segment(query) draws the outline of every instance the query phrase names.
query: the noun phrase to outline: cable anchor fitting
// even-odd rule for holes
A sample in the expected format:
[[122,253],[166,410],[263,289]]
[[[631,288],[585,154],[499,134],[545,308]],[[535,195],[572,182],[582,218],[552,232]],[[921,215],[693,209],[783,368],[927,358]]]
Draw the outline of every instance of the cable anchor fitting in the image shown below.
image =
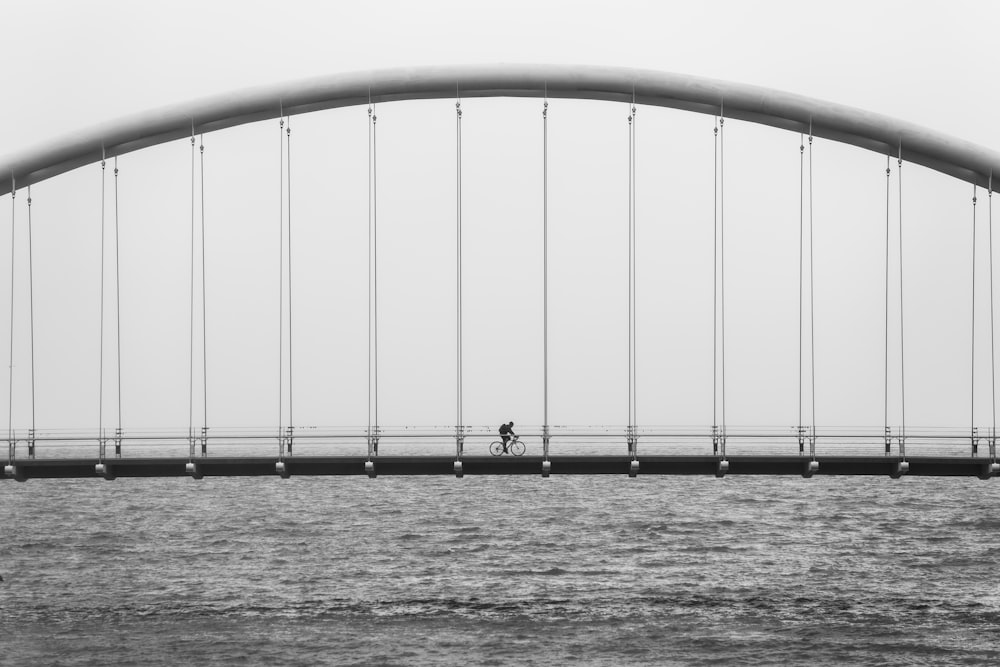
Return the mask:
[[368,440],[368,458],[364,464],[364,469],[369,478],[373,479],[377,477],[377,472],[375,464],[375,460],[378,455],[379,428],[377,426],[369,433]]

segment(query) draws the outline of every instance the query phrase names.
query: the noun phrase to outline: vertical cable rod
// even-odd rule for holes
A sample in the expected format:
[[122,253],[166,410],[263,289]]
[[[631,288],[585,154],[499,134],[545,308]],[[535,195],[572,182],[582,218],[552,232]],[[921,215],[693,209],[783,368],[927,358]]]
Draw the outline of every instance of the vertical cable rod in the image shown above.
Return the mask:
[[293,380],[293,326],[292,253],[292,191],[290,138],[291,130],[290,116],[286,116],[286,146],[287,210],[287,275],[288,293],[287,300],[288,304],[287,311],[288,343],[288,400],[289,404],[288,417],[288,438],[289,453],[291,453],[292,442],[291,437],[294,429],[293,396],[294,385]]
[[8,441],[13,447],[13,379],[14,337],[15,304],[14,300],[15,294],[15,251],[16,207],[16,192],[14,179],[12,175],[11,238],[11,279],[10,302],[10,341],[8,409]]
[[29,289],[30,348],[31,352],[31,431],[30,456],[34,459],[34,435],[36,431],[35,390],[35,349],[33,297],[33,258],[32,235],[32,202],[31,189],[29,185],[27,198],[28,234]]
[[628,117],[628,290],[627,313],[628,348],[628,395],[627,437],[629,449],[629,454],[632,454],[633,442],[632,421],[632,405],[633,399],[632,386],[633,364],[632,333],[632,281],[633,259],[632,237],[633,215],[633,208],[632,192],[634,173],[633,153],[634,149],[633,126],[633,117],[631,113]]
[[373,454],[377,455],[378,439],[378,329],[377,286],[377,156],[376,127],[377,117],[369,97],[368,118],[368,243],[368,296],[369,300],[368,343],[368,418],[369,458]]
[[372,120],[372,251],[373,273],[372,277],[373,285],[373,341],[374,383],[374,418],[376,432],[379,428],[378,409],[378,287],[377,232],[377,116],[373,113]]
[[811,366],[810,371],[811,385],[810,389],[811,399],[811,437],[810,444],[811,454],[815,456],[816,424],[815,337],[814,244],[813,167],[813,146],[812,123],[810,119],[809,150],[809,247],[810,319],[810,338]]
[[368,138],[367,144],[368,154],[367,176],[368,184],[368,258],[367,272],[368,292],[368,330],[367,334],[368,354],[367,373],[368,377],[367,408],[367,428],[369,443],[369,456],[371,455],[372,431],[372,184],[372,119],[373,111],[369,94],[369,104],[367,112],[368,116],[367,120]]
[[713,453],[717,453],[718,443],[718,422],[717,413],[718,391],[717,384],[718,378],[718,244],[718,158],[719,128],[717,115],[713,130],[713,323],[713,353],[712,366],[713,370],[712,393]]
[[635,140],[635,107],[633,103],[628,120],[629,129],[628,204],[628,357],[628,435],[630,454],[634,453],[634,430],[635,424],[634,407],[635,393],[634,378],[635,374],[634,325],[634,222]]
[[115,229],[115,277],[116,299],[116,359],[117,381],[117,422],[116,441],[117,449],[116,454],[120,454],[120,440],[122,429],[122,390],[121,355],[120,274],[119,229],[119,183],[118,179],[119,171],[117,164],[117,156],[115,156],[113,165],[114,183],[114,207]]
[[285,121],[283,115],[279,121],[279,263],[279,315],[278,322],[279,336],[278,391],[278,427],[279,455],[283,456],[284,452],[283,421],[284,345],[284,257],[285,250],[284,243],[284,197],[285,159],[284,148],[285,134],[284,129]]
[[190,219],[190,268],[189,291],[189,427],[188,431],[189,447],[193,451],[194,443],[194,419],[193,415],[194,405],[194,338],[195,324],[194,320],[195,306],[195,247],[196,225],[196,157],[194,125],[192,121],[190,141],[191,151]]
[[548,101],[546,96],[543,105],[542,117],[543,123],[543,441],[545,458],[548,458],[549,431],[548,402],[549,395],[548,376],[549,365],[548,360],[548,125]]
[[631,248],[632,263],[631,278],[631,338],[632,360],[632,404],[631,421],[634,437],[636,437],[638,405],[637,386],[637,377],[638,373],[637,358],[638,353],[637,344],[637,242],[637,201],[638,133],[637,110],[635,103],[635,93],[633,89],[632,120],[632,182],[631,189],[632,211]]
[[890,255],[890,208],[891,168],[891,156],[886,154],[886,206],[885,210],[886,218],[885,269],[885,302],[884,347],[884,419],[885,451],[887,455],[891,448],[891,434],[889,422],[889,409],[888,405],[889,397],[889,307],[890,291],[889,287],[890,273],[889,263]]
[[463,269],[462,258],[462,117],[461,100],[456,101],[456,279],[456,434],[459,456],[461,452],[463,429],[463,344],[462,277]]
[[724,117],[720,109],[719,130],[719,219],[720,273],[719,277],[720,285],[720,339],[721,392],[722,446],[723,455],[725,451],[726,410],[725,337],[725,250],[724,217]]
[[[202,332],[203,354],[203,437],[207,437],[208,421],[207,365],[207,321],[206,266],[205,229],[204,160],[205,148],[203,134],[200,134],[200,168],[199,172],[200,178],[201,230],[202,297]],[[203,447],[207,444],[203,438]]]
[[804,309],[804,183],[804,135],[800,133],[800,212],[799,277],[799,325],[798,358],[799,371],[798,384],[799,391],[798,400],[798,433],[800,454],[803,452],[803,363],[803,341],[804,331],[803,327]]
[[970,376],[970,432],[973,450],[977,447],[975,419],[975,328],[976,320],[975,316],[976,296],[976,219],[977,187],[974,182],[972,201],[972,250],[971,273],[972,282],[971,293],[971,353]]
[[900,142],[897,163],[898,196],[899,246],[900,288],[900,352],[901,366],[900,370],[901,386],[901,421],[900,444],[901,454],[904,454],[905,440],[905,368],[904,335],[905,331],[904,322],[904,288],[903,253],[903,192],[902,169],[903,164],[902,155],[902,147]]
[[991,343],[991,395],[992,417],[991,444],[995,443],[996,431],[996,365],[995,361],[994,306],[993,247],[992,220],[992,175],[991,173],[988,188],[988,212],[989,234],[989,264],[990,286],[990,321]]
[[99,361],[100,368],[99,379],[99,433],[101,458],[103,461],[104,445],[103,407],[104,353],[104,317],[105,251],[105,182],[106,160],[102,149],[101,174],[101,242],[100,259],[101,263],[100,272],[100,306],[99,310],[100,322],[99,346],[100,344]]

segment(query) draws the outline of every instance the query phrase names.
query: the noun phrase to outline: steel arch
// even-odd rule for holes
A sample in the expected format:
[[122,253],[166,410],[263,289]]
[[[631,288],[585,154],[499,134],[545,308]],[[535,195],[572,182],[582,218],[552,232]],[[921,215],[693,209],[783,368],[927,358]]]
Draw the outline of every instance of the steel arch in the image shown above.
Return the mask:
[[15,156],[0,164],[0,196],[99,160],[197,134],[268,119],[326,109],[393,101],[464,97],[544,97],[618,101],[673,108],[743,120],[797,132],[812,132],[815,136],[898,157],[901,149],[903,159],[978,185],[990,188],[994,171],[1000,175],[1000,153],[913,124],[855,108],[767,88],[658,71],[608,67],[543,65],[475,65],[440,67],[406,68],[340,74],[261,87],[149,112],[113,122]]

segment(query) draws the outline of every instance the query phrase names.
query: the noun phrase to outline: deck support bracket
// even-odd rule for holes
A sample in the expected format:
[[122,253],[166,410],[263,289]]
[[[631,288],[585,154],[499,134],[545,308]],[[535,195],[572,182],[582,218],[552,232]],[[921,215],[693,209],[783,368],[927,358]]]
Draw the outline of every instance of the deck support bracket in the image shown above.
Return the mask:
[[979,474],[980,479],[986,480],[992,477],[1000,475],[1000,463],[994,461],[982,464],[982,470],[980,476]]

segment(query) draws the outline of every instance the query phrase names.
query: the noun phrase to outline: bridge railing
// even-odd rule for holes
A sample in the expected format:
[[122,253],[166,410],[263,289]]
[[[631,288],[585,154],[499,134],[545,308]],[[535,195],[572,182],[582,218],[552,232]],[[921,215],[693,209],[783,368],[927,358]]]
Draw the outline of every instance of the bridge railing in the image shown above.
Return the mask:
[[[368,453],[369,431],[364,427],[328,427],[306,426],[280,430],[273,428],[146,429],[91,431],[57,430],[13,431],[8,438],[8,461],[35,458],[53,459],[106,458],[340,456],[363,456]],[[723,431],[709,426],[644,426],[635,428],[638,456],[785,456],[796,453],[806,456],[876,456],[995,457],[996,435],[991,429],[908,428],[905,434],[895,429],[835,427],[818,428],[814,435],[810,429],[791,426],[732,426]],[[405,456],[456,454],[456,426],[384,426],[377,428],[378,455]],[[549,455],[627,455],[627,426],[584,426],[554,425],[549,427]],[[493,426],[467,426],[462,428],[464,456],[487,456],[490,442],[500,439]],[[518,429],[528,455],[543,454],[543,427],[529,426]]]

